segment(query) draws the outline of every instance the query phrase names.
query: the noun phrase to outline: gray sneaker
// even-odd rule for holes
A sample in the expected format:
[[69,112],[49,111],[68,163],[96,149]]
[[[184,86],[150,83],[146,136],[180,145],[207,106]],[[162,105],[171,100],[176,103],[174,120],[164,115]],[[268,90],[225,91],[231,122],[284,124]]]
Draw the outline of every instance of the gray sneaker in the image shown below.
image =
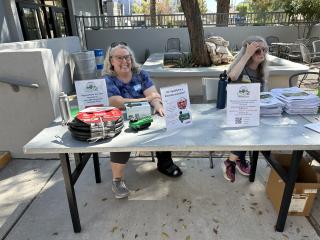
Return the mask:
[[112,180],[112,190],[115,196],[115,198],[119,198],[117,199],[128,197],[130,193],[123,180],[119,178]]

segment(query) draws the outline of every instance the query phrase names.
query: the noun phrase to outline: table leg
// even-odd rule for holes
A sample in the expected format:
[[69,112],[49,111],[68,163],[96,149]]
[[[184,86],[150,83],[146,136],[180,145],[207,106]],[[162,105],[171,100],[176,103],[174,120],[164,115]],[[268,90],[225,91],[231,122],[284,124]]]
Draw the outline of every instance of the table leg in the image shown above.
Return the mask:
[[275,228],[275,230],[279,232],[283,232],[288,213],[294,187],[297,178],[300,162],[302,157],[303,151],[293,151],[292,156],[292,160],[290,168],[287,176],[288,176],[283,195],[279,212],[277,222]]
[[249,179],[250,182],[254,182],[255,178],[257,163],[259,152],[260,151],[253,151],[252,154],[250,152],[250,163],[251,169]]
[[101,183],[101,175],[100,170],[99,157],[98,153],[93,153],[93,157],[94,169],[95,173],[96,183]]
[[213,165],[213,152],[211,151],[209,151],[209,157],[210,167],[212,170],[214,166]]
[[67,196],[68,200],[69,208],[72,220],[74,232],[78,233],[79,232],[81,231],[81,226],[80,221],[77,204],[72,177],[70,163],[69,159],[69,155],[66,153],[64,154],[59,154],[60,159],[61,163],[62,171],[64,179]]

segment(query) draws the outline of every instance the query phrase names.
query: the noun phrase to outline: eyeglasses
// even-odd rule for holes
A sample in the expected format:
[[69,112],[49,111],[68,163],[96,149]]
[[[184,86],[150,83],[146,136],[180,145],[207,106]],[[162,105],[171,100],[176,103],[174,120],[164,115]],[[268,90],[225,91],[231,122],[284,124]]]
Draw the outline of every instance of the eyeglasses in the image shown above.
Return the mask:
[[131,55],[126,55],[122,56],[111,56],[111,58],[113,58],[119,62],[120,62],[124,61],[122,60],[131,61]]
[[260,55],[261,53],[265,53],[264,54],[268,52],[268,49],[266,48],[260,48],[256,50],[255,53],[256,55]]
[[119,41],[121,42],[115,42],[111,43],[110,47],[111,45],[111,48],[117,47],[115,46],[122,45],[127,46],[127,43],[125,42]]

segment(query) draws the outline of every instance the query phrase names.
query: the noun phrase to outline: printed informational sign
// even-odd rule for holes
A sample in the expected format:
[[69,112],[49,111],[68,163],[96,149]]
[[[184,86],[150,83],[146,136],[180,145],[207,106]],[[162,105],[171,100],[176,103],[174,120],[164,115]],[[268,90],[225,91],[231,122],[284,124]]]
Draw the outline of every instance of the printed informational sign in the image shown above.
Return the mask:
[[192,124],[192,115],[190,109],[190,101],[188,89],[188,84],[181,84],[173,86],[162,88],[160,90],[164,109],[165,115],[166,126],[167,130],[174,129]]
[[227,126],[232,127],[257,126],[259,125],[260,117],[260,83],[250,83],[246,84],[227,84],[227,118],[226,122]]
[[106,83],[105,79],[93,79],[91,80],[87,80],[75,81],[75,85],[79,109],[80,111],[88,107],[97,107],[108,106],[109,104],[108,100]]

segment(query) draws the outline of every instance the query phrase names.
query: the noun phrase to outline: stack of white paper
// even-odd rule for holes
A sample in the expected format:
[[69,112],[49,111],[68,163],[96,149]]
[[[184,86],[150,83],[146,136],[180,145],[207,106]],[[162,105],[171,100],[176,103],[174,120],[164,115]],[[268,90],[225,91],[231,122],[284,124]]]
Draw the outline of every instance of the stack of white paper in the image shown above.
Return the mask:
[[281,116],[281,114],[283,110],[284,103],[279,100],[276,97],[275,98],[271,92],[261,92],[260,95],[260,115],[263,116]]
[[280,88],[272,89],[271,91],[274,96],[275,96],[285,104],[284,111],[288,113],[289,114],[315,114],[317,113],[320,101],[319,97],[311,93],[308,93],[297,87],[292,87],[290,88]]

